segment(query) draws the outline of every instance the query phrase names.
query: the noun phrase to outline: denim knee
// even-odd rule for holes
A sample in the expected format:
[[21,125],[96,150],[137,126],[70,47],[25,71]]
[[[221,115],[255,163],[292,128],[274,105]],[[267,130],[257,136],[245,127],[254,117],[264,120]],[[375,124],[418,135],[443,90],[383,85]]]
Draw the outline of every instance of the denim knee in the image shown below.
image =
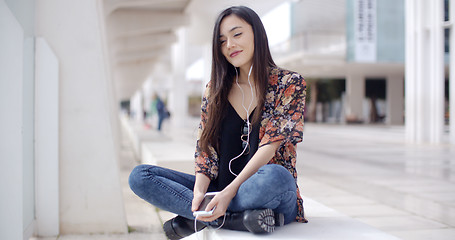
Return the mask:
[[132,171],[129,176],[129,185],[131,190],[137,194],[143,187],[145,183],[145,176],[151,175],[150,174],[150,170],[154,168],[156,166],[148,165],[137,165]]
[[291,173],[284,167],[280,165],[276,164],[268,164],[263,166],[259,169],[257,173],[264,176],[264,178],[270,181],[267,181],[267,188],[272,188],[283,189],[283,187],[288,186],[292,189],[289,190],[295,191],[296,189],[295,184],[289,184],[291,183],[295,183],[295,180]]

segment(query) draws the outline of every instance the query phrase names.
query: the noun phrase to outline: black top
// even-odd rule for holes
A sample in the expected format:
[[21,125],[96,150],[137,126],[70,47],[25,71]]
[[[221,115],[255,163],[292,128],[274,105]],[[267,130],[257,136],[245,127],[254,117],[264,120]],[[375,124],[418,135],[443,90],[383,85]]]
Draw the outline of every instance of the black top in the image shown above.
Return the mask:
[[[222,190],[236,178],[229,170],[229,161],[239,155],[243,150],[241,137],[245,123],[245,120],[240,117],[229,102],[227,111],[222,122],[219,145],[219,167],[218,176],[214,183],[218,191]],[[259,124],[253,124],[249,139],[249,150],[248,154],[244,154],[231,162],[231,170],[238,175],[257,150],[259,142]],[[253,113],[257,110],[255,108],[249,117],[251,122]]]

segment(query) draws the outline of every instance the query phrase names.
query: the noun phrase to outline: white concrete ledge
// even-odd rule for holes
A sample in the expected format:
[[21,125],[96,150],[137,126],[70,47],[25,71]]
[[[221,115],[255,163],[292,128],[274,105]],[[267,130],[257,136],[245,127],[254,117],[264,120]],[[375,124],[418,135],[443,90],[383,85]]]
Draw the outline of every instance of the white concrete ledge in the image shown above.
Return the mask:
[[174,170],[191,174],[194,174],[194,157],[193,159],[195,148],[184,143],[180,143],[173,141],[171,145],[169,142],[160,142],[156,141],[154,142],[143,142],[141,145],[141,162],[144,164],[151,164],[172,169]]
[[144,127],[142,123],[135,122],[134,120],[131,120],[126,116],[122,114],[118,117],[120,117],[120,121],[125,133],[127,138],[131,141],[134,152],[136,157],[140,158],[142,153],[142,143],[154,141],[155,142],[169,141],[170,138],[158,132],[153,129],[147,130]]
[[168,168],[179,171],[194,174],[194,155],[195,147],[182,140],[177,141],[168,136],[153,129],[148,130],[144,129],[143,125],[129,119],[124,115],[120,115],[120,120],[126,136],[131,142],[136,157],[140,159],[142,164],[150,164]]
[[332,239],[363,240],[399,240],[399,238],[383,232],[357,220],[342,214],[311,199],[304,198],[305,208],[307,213],[308,223],[292,223],[276,229],[273,233],[265,235],[257,235],[247,232],[233,231],[221,229],[217,230],[209,228],[185,238],[187,240],[257,240],[262,239],[285,240],[328,240]]

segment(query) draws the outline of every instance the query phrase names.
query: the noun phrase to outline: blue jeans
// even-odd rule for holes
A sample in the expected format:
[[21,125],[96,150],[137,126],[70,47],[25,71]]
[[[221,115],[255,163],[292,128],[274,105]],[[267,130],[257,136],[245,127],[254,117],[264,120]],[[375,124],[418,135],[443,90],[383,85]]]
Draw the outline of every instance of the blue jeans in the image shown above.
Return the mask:
[[[284,213],[285,224],[295,221],[297,212],[296,183],[290,172],[280,165],[272,164],[263,166],[252,176],[241,185],[236,195],[232,200],[227,210],[229,212],[241,212],[246,210],[271,208],[277,213]],[[134,193],[146,201],[159,208],[179,215],[189,219],[194,219],[191,209],[195,179],[196,176],[152,165],[138,165],[131,173],[129,179],[129,184]],[[211,183],[207,192],[216,191],[215,187]]]
[[160,131],[161,131],[162,122],[164,121],[165,117],[164,113],[159,113],[158,116],[158,125],[157,130]]

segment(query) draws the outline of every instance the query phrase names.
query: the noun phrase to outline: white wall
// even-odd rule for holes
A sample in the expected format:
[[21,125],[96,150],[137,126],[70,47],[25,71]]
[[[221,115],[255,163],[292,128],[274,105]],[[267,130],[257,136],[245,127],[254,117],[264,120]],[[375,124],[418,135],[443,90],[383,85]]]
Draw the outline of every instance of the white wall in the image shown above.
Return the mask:
[[22,129],[23,121],[22,117],[23,65],[23,30],[3,0],[0,0],[0,42],[0,110],[1,114],[0,121],[0,196],[0,239],[23,239],[23,163],[22,146],[23,140]]
[[59,96],[58,61],[55,55],[43,38],[36,39],[36,70],[35,81],[36,85],[35,90],[35,147],[36,203],[37,235],[45,237],[55,236],[59,235],[59,151]]
[[77,1],[41,0],[37,6],[36,13],[36,35],[45,39],[59,60],[59,118],[60,130],[59,134],[60,206],[60,234],[83,233],[127,233],[127,227],[120,185],[116,136],[117,122],[111,117],[114,108],[111,82],[107,73],[109,68],[105,48],[104,26],[101,0],[81,0]]

